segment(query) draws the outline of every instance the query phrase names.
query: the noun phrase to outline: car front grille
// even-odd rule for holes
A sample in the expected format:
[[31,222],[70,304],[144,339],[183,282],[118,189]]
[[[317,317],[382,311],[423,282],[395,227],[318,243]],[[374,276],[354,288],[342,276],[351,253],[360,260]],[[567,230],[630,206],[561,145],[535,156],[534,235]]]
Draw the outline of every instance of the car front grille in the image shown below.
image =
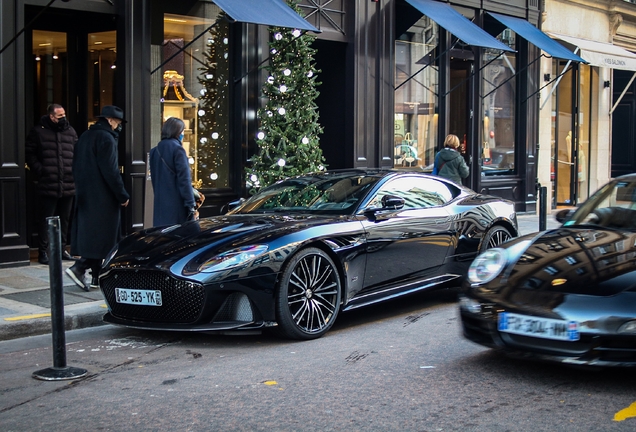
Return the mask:
[[[100,279],[100,286],[113,316],[124,319],[143,321],[182,324],[194,323],[201,315],[204,305],[204,290],[202,285],[177,279],[161,271],[145,270],[129,270],[120,269],[111,271],[107,276]],[[124,304],[117,302],[115,296],[115,288],[121,288],[145,290],[157,290],[161,292],[162,306],[152,306]]]

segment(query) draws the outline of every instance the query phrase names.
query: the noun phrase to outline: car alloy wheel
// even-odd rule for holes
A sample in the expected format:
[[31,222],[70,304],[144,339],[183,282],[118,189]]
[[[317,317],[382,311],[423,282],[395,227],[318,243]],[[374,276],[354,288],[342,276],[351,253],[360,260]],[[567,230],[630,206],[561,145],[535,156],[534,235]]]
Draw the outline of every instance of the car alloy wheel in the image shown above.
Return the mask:
[[300,251],[292,258],[283,271],[277,293],[277,302],[278,332],[282,335],[289,338],[306,340],[318,338],[328,331],[332,326],[339,312],[341,293],[341,283],[337,267],[329,256],[319,248],[308,248]]
[[509,240],[513,238],[509,231],[505,228],[501,226],[495,226],[488,231],[485,235],[482,241],[482,245],[480,249],[480,253],[488,249],[496,247]]

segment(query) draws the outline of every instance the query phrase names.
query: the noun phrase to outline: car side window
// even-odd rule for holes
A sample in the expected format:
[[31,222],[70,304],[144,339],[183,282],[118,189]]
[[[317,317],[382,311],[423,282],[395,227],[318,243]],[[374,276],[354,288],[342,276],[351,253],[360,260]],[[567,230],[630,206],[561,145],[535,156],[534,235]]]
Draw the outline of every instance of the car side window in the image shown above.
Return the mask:
[[380,188],[375,196],[371,201],[369,206],[379,206],[381,202],[382,197],[386,195],[392,195],[400,197],[405,200],[404,208],[409,209],[415,209],[441,206],[452,200],[454,195],[446,184],[435,179],[420,177],[401,177],[389,181]]

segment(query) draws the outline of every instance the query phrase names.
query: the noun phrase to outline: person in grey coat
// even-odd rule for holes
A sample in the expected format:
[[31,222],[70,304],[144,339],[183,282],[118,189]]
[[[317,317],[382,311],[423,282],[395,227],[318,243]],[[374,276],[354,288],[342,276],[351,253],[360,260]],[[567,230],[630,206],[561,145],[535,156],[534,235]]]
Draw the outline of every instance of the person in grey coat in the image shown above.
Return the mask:
[[188,158],[182,144],[185,123],[179,118],[172,117],[166,120],[162,128],[161,140],[156,147],[151,149],[149,159],[151,178],[154,194],[153,219],[153,225],[158,226],[180,224],[194,218],[196,210]]
[[[98,278],[103,260],[121,237],[120,222],[121,207],[129,204],[129,194],[125,189],[118,165],[118,148],[117,143],[124,119],[123,111],[115,106],[104,106],[98,120],[80,138],[76,145],[73,163],[73,172],[76,188],[75,215],[72,230],[71,254],[82,256],[75,264],[65,271],[80,288],[86,291],[98,287]],[[85,283],[85,273],[90,267],[92,278],[90,286]]]
[[458,184],[461,184],[461,180],[469,176],[469,169],[462,155],[457,150],[460,144],[457,135],[449,134],[446,138],[444,144],[444,149],[440,150],[436,156],[434,162],[434,166],[433,173],[450,180]]

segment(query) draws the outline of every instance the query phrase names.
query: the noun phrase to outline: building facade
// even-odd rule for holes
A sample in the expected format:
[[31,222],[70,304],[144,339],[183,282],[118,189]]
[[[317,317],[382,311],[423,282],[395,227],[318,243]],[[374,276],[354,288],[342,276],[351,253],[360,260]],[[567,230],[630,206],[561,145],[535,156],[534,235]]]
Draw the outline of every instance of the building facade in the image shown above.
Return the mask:
[[544,32],[582,56],[586,63],[578,64],[548,58],[542,59],[541,72],[545,85],[541,93],[540,118],[539,182],[548,187],[548,201],[551,207],[577,205],[611,178],[636,170],[636,143],[633,124],[636,117],[634,93],[636,89],[633,78],[636,71],[636,16],[636,5],[632,1],[594,0],[546,0],[541,25]]
[[[24,162],[24,142],[29,129],[53,102],[62,104],[78,134],[86,130],[104,105],[114,104],[124,108],[128,122],[119,141],[121,171],[132,202],[123,212],[123,233],[129,233],[149,225],[152,193],[148,179],[147,153],[158,142],[163,119],[174,115],[186,120],[187,129],[183,144],[191,159],[193,181],[207,195],[202,216],[219,214],[224,204],[247,194],[244,170],[257,148],[258,108],[264,104],[259,90],[268,77],[261,67],[268,60],[270,31],[263,21],[280,17],[281,0],[181,0],[90,0],[84,1],[0,0],[3,21],[0,37],[1,140],[0,189],[1,215],[0,266],[27,264],[36,239],[34,182]],[[329,168],[378,167],[431,170],[434,155],[450,132],[460,137],[463,154],[472,171],[464,185],[515,201],[518,212],[536,211],[536,180],[549,183],[539,164],[548,145],[543,145],[543,120],[544,74],[553,74],[552,62],[578,63],[579,57],[537,29],[550,23],[551,10],[538,0],[304,0],[299,3],[305,29],[316,28],[316,62],[319,73],[321,144]],[[202,129],[198,118],[207,110],[214,110],[214,127]],[[214,93],[214,104],[206,103],[210,92]],[[557,55],[546,60],[545,49]]]

